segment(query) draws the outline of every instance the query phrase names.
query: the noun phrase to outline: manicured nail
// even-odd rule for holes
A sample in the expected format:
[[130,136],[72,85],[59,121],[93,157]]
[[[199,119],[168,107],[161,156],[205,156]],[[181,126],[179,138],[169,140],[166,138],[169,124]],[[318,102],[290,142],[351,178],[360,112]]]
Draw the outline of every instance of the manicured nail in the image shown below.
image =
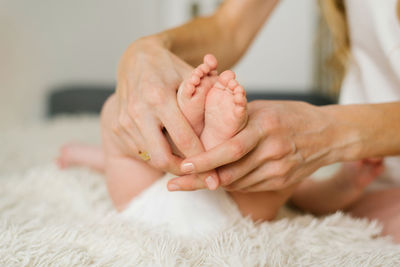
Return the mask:
[[168,189],[171,191],[176,191],[180,190],[180,187],[178,185],[174,184],[170,184],[169,186],[168,184]]
[[185,173],[190,173],[194,171],[194,164],[192,163],[184,163],[181,167],[181,171],[183,171]]
[[214,177],[210,176],[205,179],[207,180],[205,180],[207,185],[210,190],[215,190],[217,188],[217,184],[213,178]]

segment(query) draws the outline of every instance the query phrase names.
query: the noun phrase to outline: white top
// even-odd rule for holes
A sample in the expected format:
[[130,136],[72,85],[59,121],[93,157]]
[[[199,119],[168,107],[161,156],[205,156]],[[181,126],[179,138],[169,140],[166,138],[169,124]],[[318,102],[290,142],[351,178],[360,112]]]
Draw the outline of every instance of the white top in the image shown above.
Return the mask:
[[[341,89],[340,104],[376,103],[400,101],[400,23],[396,11],[397,0],[345,0],[351,44],[351,63]],[[380,182],[385,182],[393,185],[393,183],[400,184],[400,157],[385,158],[386,172]]]

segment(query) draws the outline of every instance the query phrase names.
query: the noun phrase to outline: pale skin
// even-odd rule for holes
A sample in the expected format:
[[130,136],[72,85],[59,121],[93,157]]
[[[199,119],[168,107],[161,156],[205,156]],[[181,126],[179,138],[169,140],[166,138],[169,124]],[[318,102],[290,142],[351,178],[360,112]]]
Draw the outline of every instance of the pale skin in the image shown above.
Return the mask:
[[[191,75],[182,82],[177,93],[177,101],[180,109],[207,151],[211,149],[240,132],[246,126],[248,115],[246,108],[247,103],[244,90],[235,79],[235,74],[231,71],[226,71],[218,76],[216,71],[217,61],[212,55],[206,55],[203,63],[194,70]],[[130,156],[132,150],[139,151],[133,142],[128,147],[121,143],[117,136],[110,126],[109,121],[116,120],[118,115],[116,98],[114,94],[108,99],[103,108],[101,118],[102,148],[84,145],[70,144],[63,147],[58,162],[61,168],[79,165],[87,166],[106,175],[107,187],[111,198],[117,210],[121,211],[129,202],[163,175],[163,173],[141,161]],[[281,206],[295,193],[291,201],[305,210],[321,213],[326,213],[346,208],[360,197],[363,189],[380,173],[381,161],[373,163],[349,163],[334,177],[326,182],[318,183],[309,182],[301,184],[299,188],[295,185],[276,191],[252,192],[248,193],[236,192],[228,192],[244,216],[250,216],[254,221],[274,219]],[[171,143],[174,154],[181,155],[175,145]]]
[[[194,190],[204,188],[214,189],[220,184],[230,190],[249,192],[257,192],[287,188],[303,180],[320,167],[334,162],[358,160],[370,157],[381,157],[400,154],[400,102],[360,105],[317,107],[297,102],[258,101],[248,104],[248,122],[243,130],[228,140],[204,153],[204,146],[179,109],[176,98],[176,92],[183,79],[194,69],[189,65],[196,65],[200,63],[204,54],[212,53],[218,58],[220,69],[227,69],[240,59],[278,2],[277,0],[226,0],[222,6],[210,17],[196,19],[180,27],[138,40],[127,49],[121,60],[118,73],[117,97],[118,101],[118,122],[110,121],[121,143],[127,146],[133,142],[140,150],[148,151],[152,158],[149,164],[157,169],[185,176],[170,180],[169,190]],[[183,162],[181,158],[174,155],[167,140],[161,131],[162,127],[166,128],[173,142],[186,158]],[[214,182],[207,185],[206,178],[211,176]],[[137,158],[136,151],[131,150],[129,155]],[[369,214],[358,212],[360,216]]]

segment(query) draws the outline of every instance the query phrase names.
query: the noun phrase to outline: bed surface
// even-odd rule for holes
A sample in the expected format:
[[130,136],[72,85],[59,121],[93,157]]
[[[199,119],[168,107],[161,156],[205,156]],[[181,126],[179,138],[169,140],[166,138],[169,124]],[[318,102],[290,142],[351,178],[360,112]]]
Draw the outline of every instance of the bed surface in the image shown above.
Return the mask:
[[378,223],[354,219],[341,213],[322,218],[299,214],[289,210],[283,210],[278,221],[256,225],[245,218],[232,223],[232,226],[215,236],[208,236],[201,239],[186,239],[173,236],[161,228],[153,229],[138,222],[124,222],[113,210],[107,195],[103,177],[86,169],[58,170],[53,161],[61,144],[68,141],[78,141],[90,143],[99,143],[98,117],[63,117],[39,124],[22,126],[0,131],[0,266],[7,266],[400,266],[400,247],[391,243],[389,238],[377,238],[381,228]]

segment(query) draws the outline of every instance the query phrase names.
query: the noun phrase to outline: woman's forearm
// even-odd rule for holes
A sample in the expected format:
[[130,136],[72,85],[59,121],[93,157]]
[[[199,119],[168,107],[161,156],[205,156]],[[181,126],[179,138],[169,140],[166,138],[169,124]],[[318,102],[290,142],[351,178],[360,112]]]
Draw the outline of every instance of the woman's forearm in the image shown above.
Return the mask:
[[165,31],[150,37],[159,41],[162,45],[187,62],[192,65],[198,65],[205,54],[210,53],[214,54],[218,59],[221,70],[229,68],[238,61],[247,49],[263,24],[275,7],[279,0],[226,0],[214,14],[208,17],[199,17],[179,27]]
[[330,157],[332,161],[343,161],[356,160],[369,157],[381,157],[393,155],[400,155],[400,102],[392,102],[394,103],[372,104],[348,105],[341,106],[337,105],[322,107],[322,109],[332,121],[332,140]]

